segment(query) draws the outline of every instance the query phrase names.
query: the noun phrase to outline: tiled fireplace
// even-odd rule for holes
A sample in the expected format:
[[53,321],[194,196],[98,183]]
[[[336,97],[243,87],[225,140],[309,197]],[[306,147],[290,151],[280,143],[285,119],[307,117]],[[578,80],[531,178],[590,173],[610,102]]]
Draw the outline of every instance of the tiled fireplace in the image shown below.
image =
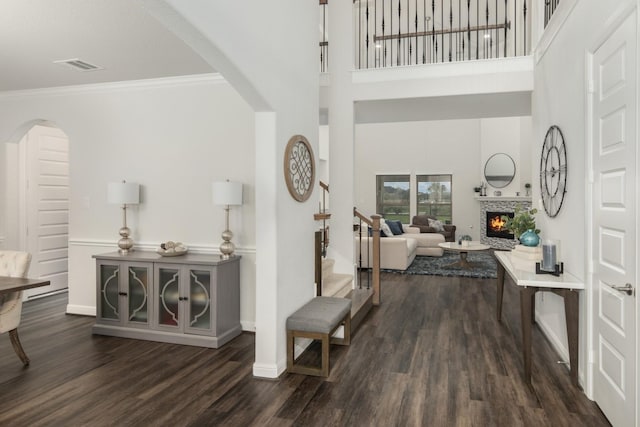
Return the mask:
[[496,249],[511,249],[515,247],[516,241],[513,235],[505,230],[501,229],[500,224],[502,215],[512,216],[517,205],[523,208],[531,208],[531,197],[501,197],[479,196],[475,198],[481,204],[480,215],[480,237],[481,243],[487,244]]

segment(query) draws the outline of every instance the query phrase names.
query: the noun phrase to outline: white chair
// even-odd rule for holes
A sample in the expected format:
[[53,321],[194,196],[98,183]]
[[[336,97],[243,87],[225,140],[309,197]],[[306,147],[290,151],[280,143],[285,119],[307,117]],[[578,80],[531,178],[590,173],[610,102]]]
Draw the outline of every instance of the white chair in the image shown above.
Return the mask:
[[[17,329],[21,319],[22,301],[22,291],[0,295],[0,333],[9,332],[11,342],[16,353],[26,367],[30,362],[23,349],[19,340]],[[17,277],[25,277],[30,265],[31,255],[25,252],[9,251],[0,251],[0,276]]]

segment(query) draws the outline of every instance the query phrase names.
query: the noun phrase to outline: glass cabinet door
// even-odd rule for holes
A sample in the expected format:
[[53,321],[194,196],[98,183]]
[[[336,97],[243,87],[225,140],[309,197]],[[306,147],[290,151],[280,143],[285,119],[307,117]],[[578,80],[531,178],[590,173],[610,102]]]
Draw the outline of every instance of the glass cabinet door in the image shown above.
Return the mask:
[[150,273],[150,266],[141,266],[129,265],[127,269],[128,275],[127,287],[128,303],[127,322],[136,323],[145,325],[148,323],[149,311],[148,297],[149,293]]
[[120,265],[114,265],[100,264],[99,267],[100,305],[99,317],[103,319],[119,321],[120,317],[119,288],[119,283]]
[[188,268],[189,279],[188,288],[189,295],[187,300],[188,306],[188,318],[186,326],[191,332],[208,332],[212,330],[212,310],[211,305],[212,283],[212,274],[211,270]]
[[159,326],[178,328],[179,326],[181,297],[180,296],[180,267],[157,267],[157,282],[158,286],[157,293],[157,298],[156,321]]

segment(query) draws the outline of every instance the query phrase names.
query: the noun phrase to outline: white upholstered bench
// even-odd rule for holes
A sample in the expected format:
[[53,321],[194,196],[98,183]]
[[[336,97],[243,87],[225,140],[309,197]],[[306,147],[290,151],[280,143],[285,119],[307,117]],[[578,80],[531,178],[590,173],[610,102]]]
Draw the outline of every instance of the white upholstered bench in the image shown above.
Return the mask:
[[[313,299],[287,318],[286,324],[287,334],[287,372],[294,373],[328,377],[330,372],[329,355],[329,349],[330,343],[345,345],[350,345],[351,313],[351,300],[342,298],[320,296]],[[304,338],[320,340],[322,345],[321,368],[295,364],[294,355],[295,338]],[[340,339],[331,337],[340,325],[344,325],[344,337]]]

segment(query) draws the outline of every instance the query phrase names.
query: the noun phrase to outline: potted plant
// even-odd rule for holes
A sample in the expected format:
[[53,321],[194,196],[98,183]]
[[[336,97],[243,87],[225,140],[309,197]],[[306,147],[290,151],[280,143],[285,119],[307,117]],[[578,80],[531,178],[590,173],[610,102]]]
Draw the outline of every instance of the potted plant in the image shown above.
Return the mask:
[[528,246],[537,246],[539,242],[539,236],[540,230],[536,228],[535,217],[533,216],[537,213],[537,209],[523,209],[518,206],[515,209],[513,219],[505,215],[500,218],[505,222],[503,228],[514,234],[515,238],[519,239],[521,244]]
[[524,187],[525,187],[526,192],[526,196],[530,196],[531,194],[531,184],[529,183],[525,183]]
[[469,246],[470,242],[472,241],[472,237],[470,235],[464,234],[466,235],[462,235],[459,239],[459,245],[464,246]]

